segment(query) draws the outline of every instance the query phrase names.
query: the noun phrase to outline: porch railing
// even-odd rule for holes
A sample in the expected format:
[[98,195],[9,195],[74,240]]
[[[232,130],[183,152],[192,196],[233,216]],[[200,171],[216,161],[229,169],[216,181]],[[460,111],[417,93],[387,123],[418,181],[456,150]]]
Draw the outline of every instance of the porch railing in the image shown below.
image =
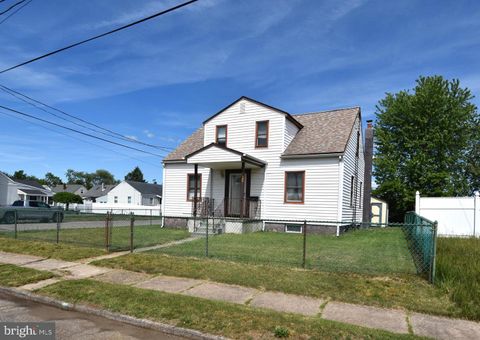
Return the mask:
[[237,217],[257,219],[261,217],[261,200],[255,197],[251,197],[243,199],[237,198],[227,198],[220,200],[216,200],[212,198],[205,197],[197,200],[197,202],[192,202],[192,214],[201,217],[207,217],[211,216],[220,217]]

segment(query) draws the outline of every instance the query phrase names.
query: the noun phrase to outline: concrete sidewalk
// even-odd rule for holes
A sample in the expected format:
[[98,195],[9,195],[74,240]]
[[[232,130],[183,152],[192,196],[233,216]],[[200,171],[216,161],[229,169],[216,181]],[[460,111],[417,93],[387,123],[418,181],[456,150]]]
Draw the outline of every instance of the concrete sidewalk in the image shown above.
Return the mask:
[[[128,285],[139,288],[198,297],[208,299],[246,305],[256,308],[265,308],[280,312],[295,313],[307,316],[314,316],[326,319],[365,327],[385,330],[396,333],[409,333],[409,329],[416,335],[448,340],[455,339],[480,339],[480,324],[476,322],[407,312],[403,310],[389,309],[344,303],[303,296],[261,290],[252,288],[194,279],[159,275],[150,275],[141,273],[97,267],[89,264],[48,259],[25,255],[6,253],[0,252],[0,262],[49,271],[62,275],[63,279],[69,279],[90,278],[105,282]],[[21,287],[22,289],[33,290],[58,282],[59,279],[50,279]]]

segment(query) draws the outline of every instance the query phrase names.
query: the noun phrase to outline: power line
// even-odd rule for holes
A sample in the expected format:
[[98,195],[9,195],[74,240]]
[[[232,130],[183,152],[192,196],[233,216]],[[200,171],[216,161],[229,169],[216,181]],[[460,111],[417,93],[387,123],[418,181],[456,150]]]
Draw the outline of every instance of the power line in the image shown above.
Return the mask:
[[[172,151],[173,149],[168,147],[155,145],[149,143],[143,142],[133,138],[125,136],[109,129],[107,129],[78,117],[56,108],[28,96],[17,91],[0,84],[0,90],[1,90],[10,95],[49,114],[61,119],[72,123],[76,125],[94,132],[118,139],[147,146],[165,151]],[[82,124],[77,123],[71,120],[67,119],[49,111],[42,108],[31,102],[37,103],[83,123],[85,123],[107,132],[107,133],[93,129]],[[28,100],[23,99],[27,98]]]
[[[162,11],[141,19],[109,31],[78,42],[53,51],[40,56],[21,63],[3,70],[0,73],[1,74],[17,68],[31,63],[47,57],[61,52],[66,50],[80,45],[100,38],[117,32],[152,19],[176,10],[195,2],[199,0],[191,0],[181,4]],[[26,0],[22,0],[22,2]]]
[[26,1],[27,0],[20,0],[20,1],[12,5],[8,8],[5,10],[1,12],[0,11],[0,15],[2,15],[6,13],[12,9]]
[[103,141],[109,143],[126,148],[147,154],[155,156],[162,158],[165,156],[162,155],[143,150],[139,149],[123,144],[119,143],[100,137],[87,133],[68,127],[40,118],[34,116],[11,108],[0,105],[0,108],[13,112],[17,114],[21,115],[52,125],[80,134]]
[[1,21],[0,20],[0,25],[13,16],[29,4],[34,0],[28,0],[27,2],[18,8],[10,14],[7,16]]
[[31,121],[24,118],[0,111],[0,114],[2,114],[10,117],[16,119],[21,120],[33,125],[38,126],[45,129],[53,132],[59,134],[66,136],[75,140],[77,140],[106,150],[138,161],[143,162],[152,166],[158,167],[159,168],[163,168],[157,164],[152,163],[139,158],[134,157],[120,152],[103,146],[95,143],[90,142],[80,138],[62,132],[57,130],[52,129],[48,127]]

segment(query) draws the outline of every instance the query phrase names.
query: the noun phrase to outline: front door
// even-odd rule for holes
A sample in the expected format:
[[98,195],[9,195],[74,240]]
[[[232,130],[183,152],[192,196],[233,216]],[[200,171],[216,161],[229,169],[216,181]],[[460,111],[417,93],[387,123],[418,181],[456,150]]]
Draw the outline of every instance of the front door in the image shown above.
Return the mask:
[[[232,216],[237,217],[241,216],[242,204],[242,191],[241,170],[227,170],[226,174],[225,201],[225,208],[227,216]],[[248,169],[245,173],[246,180],[243,184],[245,197],[248,198],[250,194],[250,172]],[[245,207],[247,206],[247,202],[245,202]]]

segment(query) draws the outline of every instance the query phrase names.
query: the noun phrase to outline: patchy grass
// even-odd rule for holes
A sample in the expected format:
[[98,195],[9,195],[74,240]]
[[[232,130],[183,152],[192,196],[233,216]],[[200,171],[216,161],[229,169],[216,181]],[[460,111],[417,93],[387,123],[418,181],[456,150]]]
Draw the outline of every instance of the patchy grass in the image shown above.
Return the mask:
[[[134,248],[166,243],[189,237],[189,233],[185,230],[162,228],[157,224],[152,226],[138,226],[134,227]],[[102,227],[91,227],[87,228],[64,228],[59,231],[59,243],[65,243],[78,244],[78,245],[103,248],[105,245],[105,229]],[[122,226],[117,227],[113,226],[111,249],[115,250],[130,249],[130,227]],[[57,232],[54,228],[47,230],[36,230],[22,231],[18,233],[18,238],[25,239],[47,241],[51,242],[56,241]]]
[[437,238],[436,285],[448,293],[451,299],[462,310],[461,315],[470,319],[476,320],[480,320],[480,239],[476,238]]
[[404,339],[415,338],[414,336],[395,334],[378,330],[373,330],[315,318],[251,308],[247,306],[212,301],[193,297],[141,289],[132,287],[87,280],[65,281],[43,288],[38,292],[42,294],[61,299],[73,303],[80,303],[92,305],[140,318],[145,318],[233,338],[240,339],[248,339],[257,338],[274,339],[275,329],[282,328],[287,330],[291,338],[336,339],[340,338],[357,339]]
[[156,253],[143,253],[123,256],[116,258],[97,261],[93,264],[101,266],[153,274],[160,274],[208,280],[294,294],[305,295],[322,298],[330,298],[338,301],[392,308],[401,308],[425,313],[454,316],[461,312],[442,290],[437,289],[416,275],[388,276],[373,276],[358,274],[334,273],[275,266],[255,265],[218,260],[168,256]]
[[[306,267],[318,269],[323,271],[374,274],[381,275],[395,273],[416,273],[415,268],[401,228],[377,228],[373,229],[353,231],[339,237],[307,234],[306,261]],[[298,267],[302,266],[303,248],[303,236],[299,234],[278,233],[270,232],[258,232],[245,234],[226,234],[209,237],[209,256],[213,258],[256,264],[280,265]],[[201,257],[205,257],[205,238],[195,241],[152,251],[171,255]]]
[[0,286],[17,287],[47,279],[51,278],[55,276],[53,273],[27,268],[17,266],[8,264],[0,264]]
[[73,261],[77,260],[106,254],[106,251],[96,248],[92,248],[82,247],[64,244],[56,244],[47,242],[29,241],[0,237],[0,251],[32,255],[69,261]]

